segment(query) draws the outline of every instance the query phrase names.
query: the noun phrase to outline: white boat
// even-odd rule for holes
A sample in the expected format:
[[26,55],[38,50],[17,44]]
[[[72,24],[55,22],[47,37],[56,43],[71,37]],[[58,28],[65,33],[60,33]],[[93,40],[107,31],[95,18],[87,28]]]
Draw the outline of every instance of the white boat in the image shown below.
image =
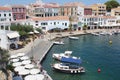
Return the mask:
[[92,35],[99,36],[101,34],[95,33],[91,33]]
[[51,66],[51,67],[55,70],[66,73],[74,74],[83,73],[85,72],[85,69],[83,67],[75,65],[73,65],[66,63],[67,64],[63,63],[56,63]]
[[62,41],[56,41],[52,43],[55,43],[53,44],[60,45],[65,43]]
[[69,35],[69,39],[74,39],[75,40],[80,39],[78,37],[70,36]]
[[66,51],[63,53],[55,53],[51,56],[54,58],[58,60],[61,60],[62,57],[66,57],[67,58],[71,57],[72,51]]

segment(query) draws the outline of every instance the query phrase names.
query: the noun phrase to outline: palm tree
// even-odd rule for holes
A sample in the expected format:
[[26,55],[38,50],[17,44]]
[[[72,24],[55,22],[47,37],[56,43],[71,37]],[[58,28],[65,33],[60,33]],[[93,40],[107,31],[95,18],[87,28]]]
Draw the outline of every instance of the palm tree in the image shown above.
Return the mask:
[[70,23],[69,26],[70,35],[72,32],[72,27],[73,29],[72,24],[73,19],[71,15],[69,18]]
[[85,23],[83,27],[84,33],[86,33],[87,27],[87,25]]

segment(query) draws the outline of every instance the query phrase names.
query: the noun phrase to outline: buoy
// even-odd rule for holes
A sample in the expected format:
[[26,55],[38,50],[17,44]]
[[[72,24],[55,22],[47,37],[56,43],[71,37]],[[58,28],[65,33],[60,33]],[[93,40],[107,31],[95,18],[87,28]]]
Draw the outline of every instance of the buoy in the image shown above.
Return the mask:
[[101,72],[101,70],[102,69],[98,68],[98,72]]
[[109,43],[112,44],[112,41],[110,39]]

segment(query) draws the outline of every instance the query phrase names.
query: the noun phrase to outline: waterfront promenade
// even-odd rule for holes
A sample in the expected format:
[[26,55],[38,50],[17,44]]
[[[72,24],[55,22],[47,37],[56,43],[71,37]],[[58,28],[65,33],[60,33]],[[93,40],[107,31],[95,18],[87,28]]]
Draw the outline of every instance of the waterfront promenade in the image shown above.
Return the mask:
[[[72,35],[76,35],[87,34],[83,32],[85,31],[72,31],[72,34],[69,33],[71,32],[66,32],[52,33],[46,33],[46,35],[44,35],[44,38],[38,38],[28,44],[23,48],[16,50],[10,50],[9,52],[11,55],[16,54],[20,52],[22,52],[26,53],[29,57],[33,56],[35,60],[39,60],[41,62],[43,58],[44,58],[47,53],[48,50],[49,52],[49,50],[52,46],[53,45],[53,41],[50,41],[53,39],[57,37],[64,37]],[[110,31],[111,30],[98,29],[96,30],[88,30],[85,32],[89,33],[94,32],[106,31]],[[57,34],[59,34],[63,35],[61,36]]]

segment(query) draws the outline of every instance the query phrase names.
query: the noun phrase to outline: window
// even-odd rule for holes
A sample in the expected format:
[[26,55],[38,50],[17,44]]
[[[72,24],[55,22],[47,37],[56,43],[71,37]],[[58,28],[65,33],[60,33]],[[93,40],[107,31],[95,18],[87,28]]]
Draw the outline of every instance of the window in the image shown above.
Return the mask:
[[3,15],[6,17],[6,14]]
[[9,15],[10,16],[11,16],[10,12]]
[[37,23],[38,23],[38,21],[34,21]]
[[65,23],[65,26],[67,26],[67,23]]
[[56,22],[54,22],[54,25],[56,25]]
[[4,26],[2,24],[1,29],[4,29]]
[[38,24],[35,25],[38,26]]
[[11,19],[8,20],[11,21]]
[[1,18],[1,13],[0,16]]
[[42,29],[46,30],[46,27],[42,27]]

